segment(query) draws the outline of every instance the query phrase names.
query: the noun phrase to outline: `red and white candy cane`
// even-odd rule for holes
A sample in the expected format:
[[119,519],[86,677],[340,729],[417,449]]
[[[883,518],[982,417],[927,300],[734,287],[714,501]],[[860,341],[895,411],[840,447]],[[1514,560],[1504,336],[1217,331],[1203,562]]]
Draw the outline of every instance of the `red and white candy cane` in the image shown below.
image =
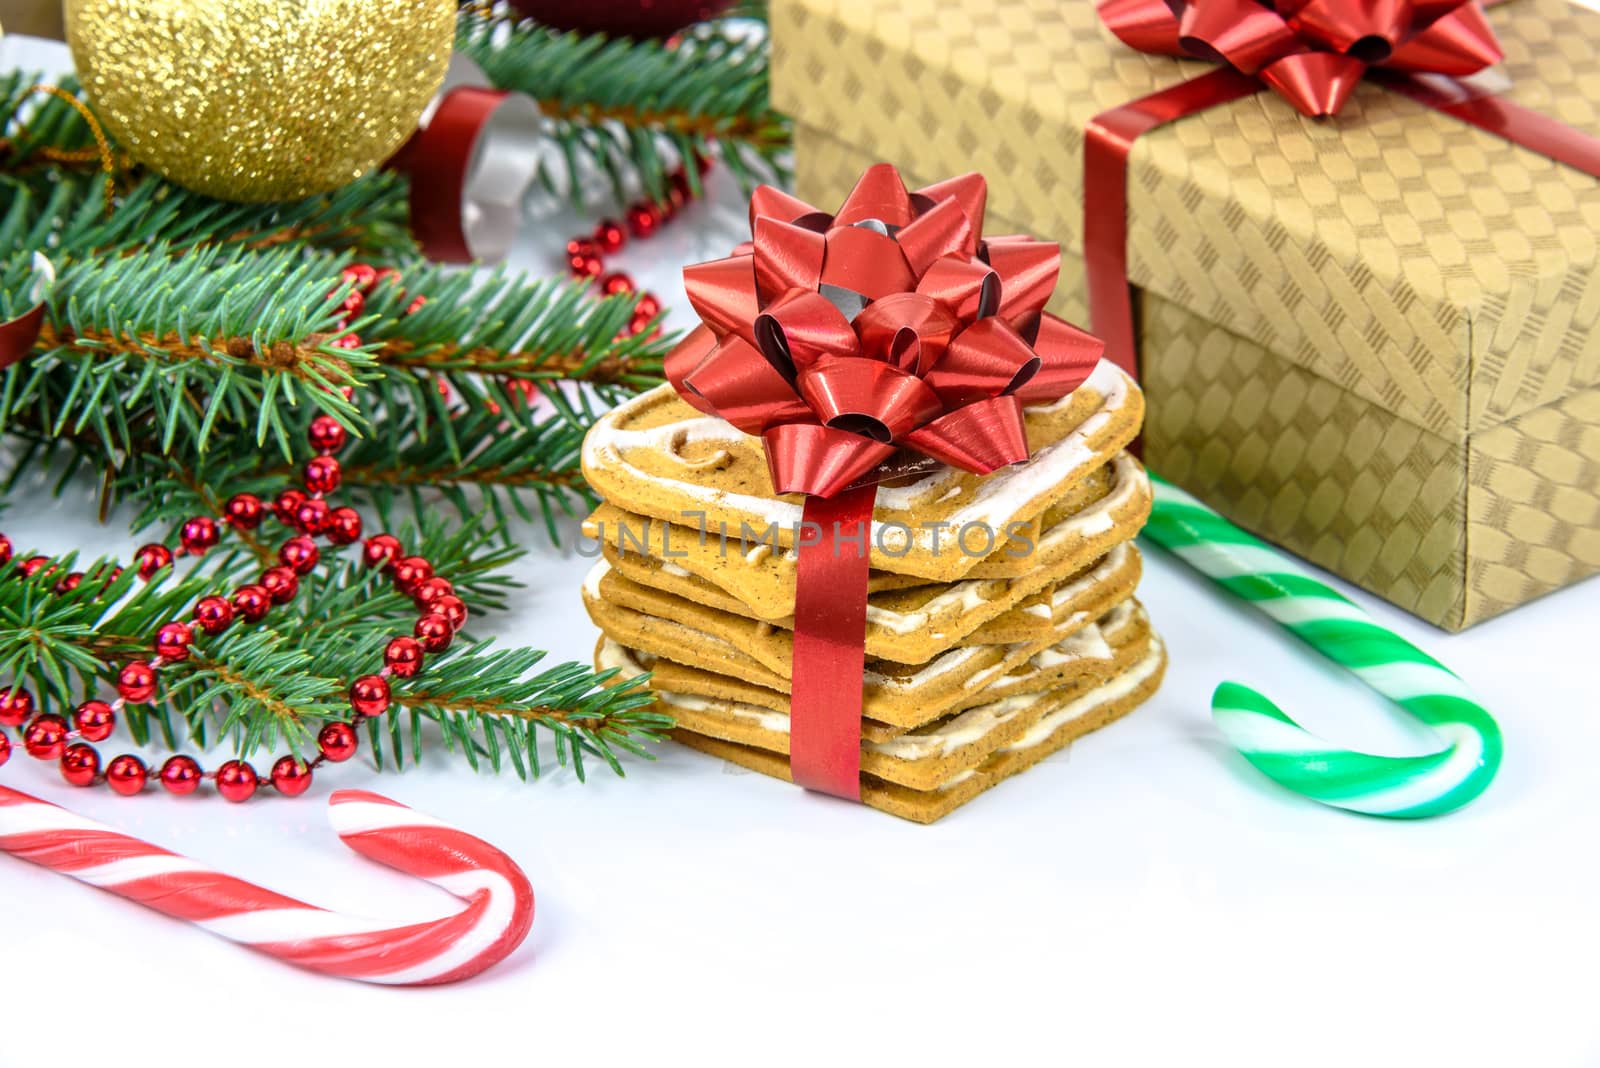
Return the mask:
[[500,962],[524,941],[534,918],[534,895],[526,876],[510,858],[486,842],[374,793],[339,790],[330,797],[330,821],[347,846],[371,859],[433,883],[467,902],[467,908],[441,919],[401,925],[349,916],[320,909],[227,875],[20,792],[0,786],[0,850],[147,906],[277,959],[326,975],[388,985],[432,985],[467,979]]

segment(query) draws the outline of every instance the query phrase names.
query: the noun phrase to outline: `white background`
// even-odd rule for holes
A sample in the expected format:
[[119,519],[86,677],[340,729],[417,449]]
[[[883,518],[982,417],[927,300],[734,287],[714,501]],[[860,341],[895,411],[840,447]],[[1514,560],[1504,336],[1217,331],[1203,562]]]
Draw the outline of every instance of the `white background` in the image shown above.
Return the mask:
[[[1398,753],[1427,751],[1431,741],[1379,700],[1151,548],[1141,594],[1170,646],[1172,667],[1160,695],[1132,716],[927,828],[814,795],[670,745],[619,780],[600,770],[584,785],[561,773],[533,785],[471,773],[445,757],[397,777],[354,766],[327,771],[307,799],[228,806],[217,800],[72,790],[51,767],[16,757],[2,781],[323,907],[400,920],[442,914],[450,898],[348,854],[327,829],[321,800],[336,786],[370,787],[490,839],[523,864],[538,892],[538,919],[525,947],[493,972],[462,986],[411,991],[371,988],[300,973],[27,864],[0,858],[0,982],[9,1008],[0,1065],[284,1064],[619,1063],[625,1060],[794,1063],[1056,1061],[1084,1064],[1600,1064],[1595,962],[1600,953],[1596,770],[1600,725],[1593,678],[1600,585],[1591,581],[1451,638],[1357,591],[1354,599],[1465,675],[1504,723],[1507,757],[1499,780],[1477,804],[1450,817],[1412,824],[1353,817],[1291,797],[1265,781],[1221,742],[1208,717],[1209,692],[1225,676],[1260,686],[1313,729],[1353,746]],[[588,658],[595,638],[577,593],[587,563],[528,530],[523,595],[488,631],[551,652],[552,661]],[[725,253],[745,225],[739,194],[726,174],[713,176],[713,197],[616,261],[671,306],[684,308],[677,267]],[[39,484],[16,493],[0,525],[24,549],[129,552],[123,515],[98,528],[87,484],[56,500]],[[513,259],[541,273],[557,270],[562,242],[587,224],[563,213],[529,224]]]

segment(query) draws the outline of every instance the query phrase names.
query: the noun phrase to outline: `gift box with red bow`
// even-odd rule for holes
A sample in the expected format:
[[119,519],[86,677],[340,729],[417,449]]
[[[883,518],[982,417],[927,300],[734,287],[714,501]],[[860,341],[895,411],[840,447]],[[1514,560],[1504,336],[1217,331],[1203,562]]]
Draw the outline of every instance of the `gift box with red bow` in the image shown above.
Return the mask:
[[1152,467],[1245,526],[1441,626],[1457,630],[1600,570],[1600,88],[1600,14],[1553,0],[949,0],[774,0],[774,103],[796,118],[797,192],[813,201],[839,197],[867,162],[889,159],[913,182],[974,167],[990,177],[990,226],[1058,239],[1066,252],[1053,310],[1108,339],[1111,356],[1136,368],[1149,402],[1143,454]]

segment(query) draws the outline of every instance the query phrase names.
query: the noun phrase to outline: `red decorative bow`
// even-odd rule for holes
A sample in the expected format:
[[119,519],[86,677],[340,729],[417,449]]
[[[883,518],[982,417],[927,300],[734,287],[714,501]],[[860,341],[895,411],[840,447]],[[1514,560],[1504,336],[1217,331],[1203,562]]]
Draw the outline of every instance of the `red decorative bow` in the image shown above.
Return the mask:
[[987,183],[974,173],[908,193],[895,167],[880,163],[866,172],[834,216],[768,186],[757,190],[751,201],[752,240],[729,257],[684,269],[688,297],[703,321],[666,359],[666,376],[689,404],[763,438],[775,490],[826,497],[835,495],[905,448],[979,475],[1029,458],[1021,406],[1060,399],[1086,379],[1100,358],[1103,343],[1043,310],[1059,271],[1059,246],[1025,237],[981,238]]
[[1370,66],[1412,73],[1435,73],[1458,77],[1474,74],[1501,61],[1502,53],[1479,0],[1100,0],[1098,11],[1103,21],[1125,43],[1142,51],[1221,62],[1264,82],[1306,115],[1314,117],[1337,114]]

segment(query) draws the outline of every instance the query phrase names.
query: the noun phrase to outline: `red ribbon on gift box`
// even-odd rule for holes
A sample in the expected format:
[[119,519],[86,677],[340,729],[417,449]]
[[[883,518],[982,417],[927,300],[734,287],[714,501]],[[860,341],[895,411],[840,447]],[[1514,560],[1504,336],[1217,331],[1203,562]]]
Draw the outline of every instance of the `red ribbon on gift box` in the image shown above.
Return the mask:
[[685,268],[685,289],[702,322],[666,357],[666,377],[687,403],[762,439],[775,492],[806,494],[798,565],[790,724],[792,776],[799,785],[859,800],[861,692],[871,519],[878,481],[905,470],[906,453],[983,476],[1029,458],[1022,406],[1061,399],[1089,377],[1104,348],[1100,341],[1043,310],[1059,275],[1060,246],[1020,236],[982,238],[986,183],[970,174],[910,193],[893,167],[882,163],[867,170],[838,211],[831,215],[769,186],[756,190],[750,206],[752,240],[726,258]]
[[1097,12],[1119,40],[1141,51],[1218,62],[1221,68],[1097,115],[1087,127],[1085,154],[1085,254],[1093,329],[1107,341],[1107,356],[1133,374],[1137,365],[1136,332],[1127,267],[1127,166],[1133,143],[1149,130],[1269,88],[1309,117],[1337,115],[1361,80],[1370,76],[1415,100],[1600,179],[1600,140],[1534,111],[1482,91],[1460,80],[1498,63],[1503,53],[1479,0],[1102,0]]

